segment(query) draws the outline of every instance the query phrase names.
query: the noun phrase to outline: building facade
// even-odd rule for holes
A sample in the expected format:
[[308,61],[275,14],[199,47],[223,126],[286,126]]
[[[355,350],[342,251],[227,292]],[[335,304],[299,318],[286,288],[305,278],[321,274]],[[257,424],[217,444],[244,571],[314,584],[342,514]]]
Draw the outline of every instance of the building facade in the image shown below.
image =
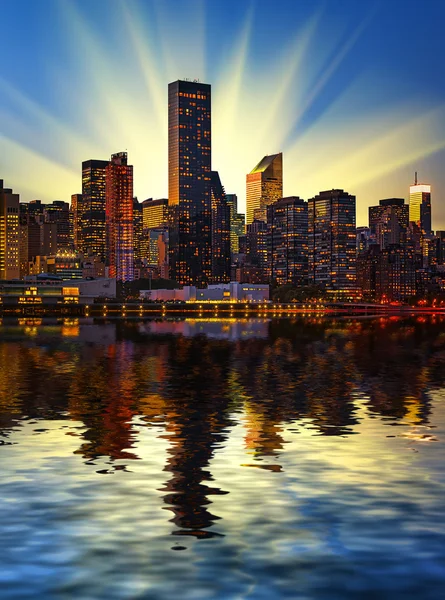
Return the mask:
[[268,229],[267,244],[270,279],[280,285],[291,283],[297,285],[307,285],[308,271],[308,206],[306,202],[298,197],[288,197],[277,201],[267,207],[267,221]]
[[123,281],[133,281],[134,275],[134,247],[133,234],[134,230],[133,215],[133,167],[128,164],[127,152],[112,154],[110,162],[106,168],[106,218],[107,262],[110,277]]
[[267,206],[283,197],[283,180],[282,153],[265,156],[246,177],[246,225],[252,223],[255,219],[259,220],[266,221],[266,212]]
[[211,177],[211,89],[210,85],[197,82],[179,80],[168,85],[168,164],[169,192],[168,197],[170,270],[171,278],[183,285],[206,285],[212,278],[211,237],[212,218],[210,181]]
[[20,244],[19,235],[20,231],[19,212],[19,195],[14,193],[11,188],[4,188],[3,180],[0,180],[0,279],[18,279],[20,276]]
[[239,213],[238,210],[238,200],[236,194],[226,194],[226,198],[230,209],[230,239],[231,253],[235,254],[239,253],[239,237],[245,235],[245,214]]
[[97,255],[104,261],[106,254],[106,193],[105,170],[109,163],[108,161],[94,159],[82,162],[82,192],[81,196],[82,200],[78,207],[79,215],[79,223],[78,248],[85,256],[90,255]]
[[431,186],[426,184],[418,184],[417,181],[417,173],[416,173],[414,185],[410,186],[409,211],[409,221],[417,224],[420,228],[422,233],[430,236],[432,232],[431,207]]
[[335,189],[321,192],[313,198],[308,200],[308,233],[309,283],[321,286],[327,290],[344,295],[352,294],[356,289],[356,197],[340,189]]
[[212,170],[211,175],[211,197],[212,219],[212,234],[211,239],[212,261],[212,272],[211,281],[213,284],[230,282],[231,253],[230,250],[230,208],[227,202],[225,192],[220,180],[218,172]]

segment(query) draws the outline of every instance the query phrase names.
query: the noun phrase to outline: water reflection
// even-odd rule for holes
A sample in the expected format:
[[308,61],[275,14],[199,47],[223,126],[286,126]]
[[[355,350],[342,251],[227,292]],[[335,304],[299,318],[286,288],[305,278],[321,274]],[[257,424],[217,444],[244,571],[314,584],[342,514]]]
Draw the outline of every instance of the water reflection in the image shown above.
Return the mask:
[[[34,423],[33,435],[44,433],[39,426],[39,420],[76,423],[61,433],[75,443],[75,454],[83,458],[85,469],[105,478],[124,470],[130,476],[139,461],[146,460],[142,445],[143,430],[150,430],[165,446],[162,471],[163,484],[155,488],[162,500],[171,534],[197,539],[222,538],[228,535],[219,498],[230,493],[237,497],[229,476],[216,478],[215,469],[224,472],[220,456],[238,439],[245,455],[234,454],[226,468],[256,471],[259,477],[292,477],[286,470],[286,447],[294,439],[308,440],[307,436],[348,439],[372,424],[374,418],[389,426],[387,436],[403,435],[408,443],[437,441],[431,418],[431,392],[445,386],[445,322],[438,318],[424,322],[415,319],[335,320],[258,320],[251,322],[132,322],[116,321],[99,325],[86,321],[3,323],[0,333],[0,441],[17,444],[20,429]],[[396,432],[397,426],[403,425],[403,433]]]

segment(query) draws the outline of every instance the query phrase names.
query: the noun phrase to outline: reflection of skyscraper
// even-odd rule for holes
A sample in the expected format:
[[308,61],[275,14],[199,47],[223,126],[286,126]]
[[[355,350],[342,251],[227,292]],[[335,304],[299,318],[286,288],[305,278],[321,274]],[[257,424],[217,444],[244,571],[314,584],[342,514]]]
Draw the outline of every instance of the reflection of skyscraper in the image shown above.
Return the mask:
[[19,247],[19,195],[13,193],[12,189],[3,188],[3,180],[0,180],[0,279],[8,279],[19,278],[20,274]]
[[266,222],[266,207],[270,204],[278,200],[283,197],[283,182],[282,159],[282,153],[273,155],[265,156],[246,177],[246,223],[251,224],[255,218]]
[[432,233],[431,224],[431,186],[424,184],[418,184],[417,179],[417,174],[416,172],[414,185],[410,186],[409,215],[409,221],[417,224],[423,233],[430,234]]
[[127,164],[127,152],[120,152],[111,156],[111,160],[106,169],[106,214],[107,236],[107,257],[110,276],[122,281],[133,281],[134,258],[133,235],[134,228],[133,217],[133,167]]
[[314,198],[308,200],[308,229],[309,251],[309,282],[321,285],[329,290],[343,292],[354,290],[356,285],[356,197],[338,189],[321,192]]
[[79,245],[78,249],[86,255],[90,254],[100,256],[103,261],[105,258],[105,206],[106,202],[105,193],[105,170],[109,161],[99,160],[89,160],[82,163],[82,201],[80,207],[78,207],[80,223],[80,228],[78,241]]
[[211,254],[211,208],[210,185],[211,159],[211,86],[197,82],[177,81],[169,84],[168,90],[169,180],[169,226],[170,260],[171,278],[182,284],[207,284],[211,278],[212,265]]

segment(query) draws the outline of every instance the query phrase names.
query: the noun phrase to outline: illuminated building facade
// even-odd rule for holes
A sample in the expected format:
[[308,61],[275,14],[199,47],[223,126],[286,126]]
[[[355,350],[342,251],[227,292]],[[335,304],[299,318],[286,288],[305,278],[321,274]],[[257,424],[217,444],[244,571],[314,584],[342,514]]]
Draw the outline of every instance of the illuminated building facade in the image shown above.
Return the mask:
[[133,233],[134,255],[134,262],[139,265],[145,257],[146,249],[146,244],[144,244],[143,229],[143,209],[142,204],[138,200],[136,196],[133,200]]
[[211,85],[188,81],[176,81],[168,85],[168,156],[169,196],[168,200],[169,218],[170,276],[181,285],[206,285],[212,278],[211,238],[212,218],[210,185],[211,171]]
[[19,235],[19,195],[14,193],[11,188],[4,188],[3,184],[3,180],[0,180],[0,279],[18,279],[20,276]]
[[226,194],[226,198],[230,209],[230,240],[231,252],[235,254],[239,253],[239,237],[245,235],[245,214],[238,213],[237,198],[237,194]]
[[230,208],[227,202],[225,192],[220,180],[218,172],[212,170],[211,175],[211,197],[212,219],[212,236],[211,240],[212,262],[212,272],[211,281],[213,284],[230,282],[231,253],[230,252]]
[[70,224],[70,208],[67,202],[55,200],[52,204],[47,204],[44,209],[44,219],[46,223],[53,223],[56,225],[57,233],[57,251],[62,251],[71,249]]
[[352,292],[356,289],[356,198],[340,189],[327,190],[308,200],[308,233],[309,283],[319,285],[330,291],[345,294]]
[[247,226],[245,245],[245,262],[241,271],[240,278],[247,282],[254,283],[267,283],[269,280],[268,255],[268,227],[265,221],[259,220],[255,220]]
[[168,199],[148,199],[142,202],[142,209],[143,229],[150,229],[167,226],[168,224]]
[[251,224],[255,219],[259,220],[266,221],[266,212],[267,206],[283,197],[283,181],[282,152],[274,155],[265,156],[246,177],[246,223]]
[[410,186],[409,211],[409,221],[417,224],[420,228],[423,234],[432,235],[431,208],[431,186],[429,185],[417,183],[417,173],[416,173],[414,185]]
[[291,283],[297,285],[307,285],[308,269],[308,206],[306,202],[298,197],[288,197],[277,201],[267,207],[268,243],[268,260],[270,279],[280,285]]
[[104,261],[106,253],[106,218],[105,214],[106,196],[105,170],[109,163],[108,161],[91,159],[82,163],[82,201],[80,207],[78,206],[80,225],[78,240],[78,248],[85,256],[90,255],[97,255]]
[[73,247],[76,251],[78,249],[80,236],[80,212],[82,205],[82,194],[73,194],[71,197],[70,213],[70,217],[71,237]]
[[133,281],[134,276],[133,213],[133,167],[127,164],[128,160],[127,152],[112,154],[110,162],[106,168],[106,216],[107,250],[107,264],[109,268],[109,276],[122,281]]

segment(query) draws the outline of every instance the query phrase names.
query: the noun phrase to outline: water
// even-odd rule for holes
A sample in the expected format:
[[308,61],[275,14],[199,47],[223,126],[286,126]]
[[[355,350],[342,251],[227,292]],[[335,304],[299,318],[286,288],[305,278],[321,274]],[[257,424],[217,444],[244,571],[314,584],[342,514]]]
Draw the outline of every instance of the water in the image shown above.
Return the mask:
[[81,599],[336,598],[441,598],[445,587],[445,322],[439,319],[391,319],[353,320],[262,320],[123,322],[36,321],[4,322],[0,329],[0,598]]

